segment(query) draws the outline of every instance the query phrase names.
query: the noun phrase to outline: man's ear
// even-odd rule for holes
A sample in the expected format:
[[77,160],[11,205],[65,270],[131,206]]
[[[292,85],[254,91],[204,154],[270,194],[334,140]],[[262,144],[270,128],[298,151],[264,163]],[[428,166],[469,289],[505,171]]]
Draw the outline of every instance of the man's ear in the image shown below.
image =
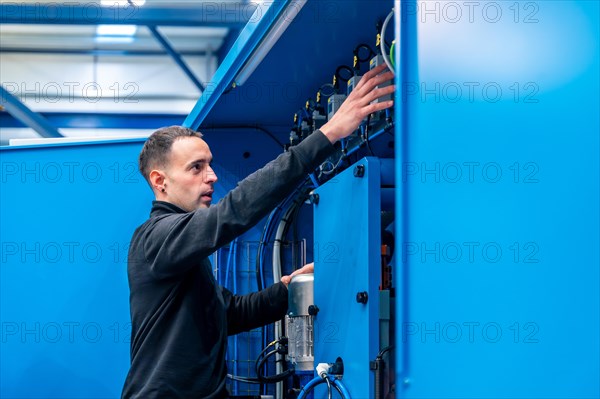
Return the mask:
[[165,176],[163,172],[158,170],[152,170],[149,175],[150,182],[153,189],[157,192],[161,192],[164,187],[165,180]]

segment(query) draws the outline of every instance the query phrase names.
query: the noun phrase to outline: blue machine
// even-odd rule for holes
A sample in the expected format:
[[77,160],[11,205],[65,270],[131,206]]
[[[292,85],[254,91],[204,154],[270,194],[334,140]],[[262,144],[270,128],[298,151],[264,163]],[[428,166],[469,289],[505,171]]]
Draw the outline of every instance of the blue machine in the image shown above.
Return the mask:
[[49,145],[34,147],[0,149],[2,177],[0,196],[2,255],[0,274],[1,351],[0,358],[2,371],[0,396],[9,398],[118,397],[128,368],[131,325],[128,311],[127,250],[133,227],[146,219],[150,209],[151,193],[137,169],[136,161],[143,141],[137,140],[69,145]]
[[[395,155],[394,162],[374,156],[358,159],[347,169],[315,190],[319,200],[314,206],[315,314],[314,364],[344,361],[343,384],[351,398],[375,398],[375,359],[390,342],[385,392],[394,392],[395,398],[596,398],[600,397],[599,214],[600,5],[597,1],[433,2],[350,1],[308,2],[245,85],[225,93],[290,1],[275,1],[263,20],[250,21],[186,122],[190,126],[233,123],[240,125],[264,124],[281,133],[294,113],[350,54],[355,45],[372,37],[357,25],[363,18],[373,22],[394,8],[396,83],[393,138]],[[142,142],[135,140],[109,143],[2,150],[0,307],[2,324],[0,397],[77,398],[117,397],[128,366],[127,291],[124,256],[132,228],[146,218],[151,194],[133,166]],[[394,209],[393,295],[382,293],[382,210]],[[229,186],[255,168],[230,155]],[[227,152],[230,139],[219,142],[215,155]],[[323,383],[314,390],[315,398],[327,397]],[[271,159],[278,150],[271,148],[261,160]],[[107,212],[117,221],[106,224]]]
[[[1,239],[0,296],[1,337],[0,342],[0,398],[119,398],[129,365],[130,336],[129,293],[127,278],[127,256],[129,241],[135,228],[148,218],[153,195],[137,168],[137,159],[144,139],[131,139],[99,142],[2,147],[0,151],[1,186],[0,193],[0,235]],[[214,154],[219,183],[215,190],[215,200],[237,184],[238,180],[274,157],[277,148],[267,136],[254,137],[230,132],[205,135]],[[260,233],[260,226],[243,235],[239,244],[239,265],[247,271]],[[251,159],[235,159],[227,147],[234,138],[240,146],[250,148],[259,141],[261,146],[253,150]],[[226,254],[213,260],[220,281],[224,283]],[[254,280],[249,278],[238,278],[238,292],[255,291]],[[239,357],[255,356],[246,345],[240,345]]]
[[[343,381],[353,398],[371,397],[374,391],[374,374],[370,368],[370,362],[374,360],[380,350],[380,306],[379,302],[381,273],[381,217],[383,192],[393,191],[394,178],[393,160],[382,160],[375,158],[365,158],[314,191],[319,200],[314,207],[315,282],[314,295],[315,305],[320,309],[315,319],[315,363],[334,363],[338,357],[342,358],[344,368]],[[393,209],[393,201],[387,201],[387,205]]]
[[403,122],[396,132],[397,208],[403,219],[396,232],[396,248],[403,253],[396,273],[397,301],[397,397],[526,398],[592,398],[600,396],[599,299],[599,147],[600,11],[598,2],[544,2],[484,3],[470,15],[464,7],[459,21],[452,2],[414,2],[403,2],[402,14],[396,13],[396,36],[401,38],[397,84],[403,90],[397,96],[396,120]]

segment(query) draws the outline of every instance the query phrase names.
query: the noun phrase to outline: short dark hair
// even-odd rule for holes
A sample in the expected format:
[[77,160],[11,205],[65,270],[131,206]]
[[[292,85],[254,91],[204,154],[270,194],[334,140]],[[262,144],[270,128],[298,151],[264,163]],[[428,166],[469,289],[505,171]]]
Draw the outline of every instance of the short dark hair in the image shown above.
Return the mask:
[[167,165],[169,153],[173,144],[177,139],[187,137],[194,137],[203,138],[201,133],[185,127],[179,126],[170,126],[161,128],[157,130],[149,136],[142,149],[139,156],[139,170],[149,184],[151,185],[149,175],[152,169],[158,166],[163,167]]

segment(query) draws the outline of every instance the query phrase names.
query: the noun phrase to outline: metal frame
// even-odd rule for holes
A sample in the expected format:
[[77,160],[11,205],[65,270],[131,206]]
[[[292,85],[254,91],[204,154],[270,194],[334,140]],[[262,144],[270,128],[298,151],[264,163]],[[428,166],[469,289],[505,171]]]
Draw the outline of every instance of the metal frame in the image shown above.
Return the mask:
[[84,5],[66,2],[67,3],[33,3],[29,4],[17,3],[0,4],[0,22],[10,24],[48,24],[71,25],[93,25],[104,24],[156,26],[201,27],[224,27],[240,29],[245,26],[257,5],[248,2],[224,3],[207,2],[194,7],[140,7],[132,5],[102,7],[96,3],[88,3]]
[[[17,49],[3,49],[4,52],[23,53],[114,55],[159,55],[168,54],[201,92],[205,92],[205,85],[200,81],[178,53],[158,30],[158,26],[226,27],[237,31],[246,24],[250,16],[254,16],[257,6],[250,2],[238,2],[234,3],[205,3],[195,7],[138,7],[132,4],[120,6],[100,6],[94,3],[84,5],[64,3],[4,4],[0,5],[0,19],[2,23],[25,24],[57,24],[68,25],[129,24],[146,26],[166,52],[160,52],[109,50],[93,50],[89,51],[71,50]],[[43,137],[63,137],[47,119],[29,109],[13,95],[2,89],[2,99],[8,104],[4,107],[16,119],[35,130]],[[98,120],[107,120],[104,116],[92,123],[96,128]],[[231,32],[226,39],[232,42]],[[206,51],[199,54],[197,52],[193,55],[206,55]],[[82,118],[78,115],[73,118]]]
[[[233,50],[229,52],[217,70],[213,78],[213,83],[208,86],[184,122],[184,126],[197,130],[219,98],[231,84],[239,72],[282,13],[292,0],[277,0],[272,3],[263,5],[258,7],[248,23],[241,32],[237,40],[233,45]],[[265,11],[262,7],[268,7]]]
[[202,93],[205,89],[205,86],[195,75],[182,58],[174,49],[167,40],[158,30],[157,26],[146,26],[155,38],[176,63],[196,86]]
[[0,85],[0,101],[4,109],[12,115],[12,116],[33,129],[43,137],[50,138],[63,137],[53,125],[45,118],[39,114],[32,111],[16,97],[9,92]]
[[[2,47],[0,53],[27,54],[45,54],[95,56],[162,56],[169,55],[168,51],[152,50],[135,50],[113,49],[55,49],[33,48],[20,48]],[[178,53],[181,56],[205,56],[210,54],[203,50],[185,50]]]
[[[181,114],[150,114],[128,113],[89,113],[51,112],[45,112],[36,114],[43,118],[53,126],[61,128],[83,128],[94,129],[98,128],[119,129],[155,129],[160,126],[180,125],[187,115]],[[26,123],[8,113],[0,112],[0,125],[4,128],[20,128],[27,127]]]

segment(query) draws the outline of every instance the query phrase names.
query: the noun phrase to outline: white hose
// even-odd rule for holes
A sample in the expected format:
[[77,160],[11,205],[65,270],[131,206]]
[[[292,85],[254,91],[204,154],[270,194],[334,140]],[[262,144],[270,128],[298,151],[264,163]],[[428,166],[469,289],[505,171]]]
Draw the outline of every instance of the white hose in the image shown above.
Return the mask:
[[388,14],[383,23],[382,28],[380,34],[380,48],[383,59],[390,71],[394,71],[394,69],[392,65],[388,55],[385,49],[385,33],[389,22],[393,16],[394,14],[394,8],[392,8],[391,12]]
[[[276,231],[272,258],[273,260],[272,265],[274,281],[279,282],[282,276],[281,261],[281,242],[287,221],[289,209],[284,215],[281,220]],[[276,375],[277,375],[283,372],[282,358],[282,354],[276,354]],[[277,321],[275,324],[275,335],[274,339],[279,339],[283,334],[281,321]],[[276,399],[283,399],[283,382],[276,382]]]

